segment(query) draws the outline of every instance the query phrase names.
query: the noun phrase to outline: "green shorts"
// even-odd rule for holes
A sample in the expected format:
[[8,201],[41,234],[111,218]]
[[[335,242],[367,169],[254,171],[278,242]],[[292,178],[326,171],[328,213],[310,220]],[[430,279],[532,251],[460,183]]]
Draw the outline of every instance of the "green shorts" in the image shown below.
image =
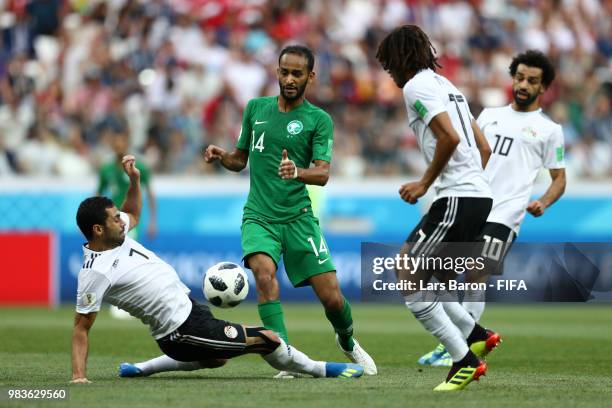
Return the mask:
[[294,287],[305,286],[309,285],[308,279],[313,276],[335,270],[329,251],[316,218],[309,214],[287,223],[270,223],[261,219],[250,218],[244,219],[241,228],[241,241],[245,266],[249,267],[246,260],[250,254],[265,253],[273,259],[277,266],[282,254],[287,276]]

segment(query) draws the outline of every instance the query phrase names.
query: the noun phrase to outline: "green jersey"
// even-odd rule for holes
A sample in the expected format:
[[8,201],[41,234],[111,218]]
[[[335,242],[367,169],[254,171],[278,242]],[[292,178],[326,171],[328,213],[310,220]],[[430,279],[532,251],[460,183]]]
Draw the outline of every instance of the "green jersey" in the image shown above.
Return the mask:
[[278,97],[261,97],[249,101],[243,115],[242,129],[236,148],[249,151],[250,171],[250,191],[244,210],[244,219],[260,217],[269,222],[287,222],[307,213],[312,213],[310,199],[304,183],[296,180],[283,180],[278,174],[283,149],[287,150],[289,159],[294,161],[298,168],[309,168],[312,161],[319,160],[331,162],[333,143],[333,123],[329,114],[305,100],[300,106],[288,112],[280,112],[278,106]]
[[[111,199],[118,208],[120,208],[124,201],[129,187],[129,178],[121,166],[117,164],[116,159],[111,162],[108,162],[100,168],[99,175],[99,181],[98,194],[102,194],[109,190],[111,195]],[[150,176],[150,169],[140,161],[136,162],[136,166],[140,171],[141,175],[140,179],[142,185],[148,187]]]

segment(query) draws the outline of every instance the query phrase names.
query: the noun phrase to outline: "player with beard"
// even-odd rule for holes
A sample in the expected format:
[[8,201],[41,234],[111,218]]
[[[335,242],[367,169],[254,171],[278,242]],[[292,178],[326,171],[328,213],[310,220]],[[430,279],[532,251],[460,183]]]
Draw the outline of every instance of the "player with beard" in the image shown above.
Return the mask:
[[[565,192],[566,180],[564,157],[564,140],[562,128],[541,111],[540,98],[549,87],[555,76],[554,67],[547,57],[539,51],[530,50],[516,56],[512,61],[509,70],[513,85],[513,102],[508,106],[483,110],[477,121],[493,149],[491,158],[484,172],[489,179],[494,200],[493,206],[481,235],[481,240],[492,243],[488,247],[489,251],[482,254],[492,263],[485,271],[495,274],[501,273],[503,259],[509,247],[518,235],[520,226],[527,212],[536,217],[542,216],[547,208],[557,201]],[[541,169],[548,169],[551,179],[549,187],[541,197],[530,202],[530,196],[537,176]],[[484,302],[478,302],[468,297],[469,302],[463,305],[478,321],[484,311]],[[473,282],[486,282],[490,274],[486,274],[468,274],[467,279]],[[496,257],[496,252],[493,244],[501,242],[506,244],[500,257]],[[506,177],[510,173],[514,177]]]
[[[259,315],[265,327],[276,332],[288,342],[282,307],[279,300],[279,285],[275,275],[282,255],[287,275],[294,287],[311,286],[323,305],[327,317],[336,332],[337,344],[349,359],[362,365],[366,374],[376,375],[376,364],[353,337],[353,323],[350,305],[341,293],[331,255],[316,218],[313,214],[306,184],[325,186],[329,178],[333,144],[333,124],[329,114],[308,102],[304,94],[307,87],[315,78],[313,52],[304,46],[288,46],[281,51],[278,62],[277,74],[281,95],[251,99],[245,108],[240,136],[235,149],[231,153],[211,144],[205,151],[205,161],[211,163],[218,160],[228,170],[239,172],[244,169],[250,159],[250,192],[244,209],[241,236],[244,264],[253,271],[256,282]],[[290,378],[293,374],[281,372],[277,378]]]
[[[492,147],[492,154],[484,173],[489,179],[493,197],[493,206],[478,240],[484,242],[482,255],[486,261],[484,272],[469,271],[465,277],[468,282],[487,282],[491,274],[501,275],[504,258],[519,232],[520,226],[527,212],[536,217],[542,216],[547,208],[559,199],[564,192],[566,184],[564,157],[564,140],[561,126],[555,123],[543,113],[540,104],[540,97],[554,80],[555,70],[548,58],[539,51],[530,50],[516,56],[512,61],[509,70],[512,80],[513,102],[503,107],[484,109],[476,121]],[[481,291],[466,291],[463,307],[473,316],[475,321],[479,321],[485,309],[485,293]],[[453,362],[443,345],[439,345],[435,350],[421,357],[418,362],[424,365],[450,366]],[[541,197],[529,202],[535,179],[542,168],[548,169],[551,179],[549,187]]]
[[120,377],[139,377],[167,371],[189,371],[223,366],[228,359],[251,353],[259,354],[269,364],[276,369],[296,371],[316,377],[353,378],[363,375],[363,367],[353,364],[315,361],[293,347],[286,344],[273,332],[260,327],[252,327],[216,319],[207,307],[189,297],[190,290],[179,280],[176,270],[151,251],[127,235],[139,222],[142,205],[140,174],[133,155],[125,155],[121,162],[129,183],[125,200],[120,211],[108,197],[91,197],[82,201],[77,212],[76,221],[87,242],[83,245],[84,263],[78,275],[75,317],[72,338],[72,384],[89,384],[86,373],[90,331],[103,301],[119,307],[149,326],[151,334],[164,354],[151,360],[137,364],[121,363],[119,370]]

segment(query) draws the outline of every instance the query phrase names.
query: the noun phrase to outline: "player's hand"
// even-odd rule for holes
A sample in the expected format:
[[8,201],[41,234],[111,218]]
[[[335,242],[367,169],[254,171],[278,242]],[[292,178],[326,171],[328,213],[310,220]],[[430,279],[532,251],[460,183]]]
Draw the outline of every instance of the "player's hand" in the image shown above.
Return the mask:
[[211,163],[215,161],[216,160],[221,160],[223,155],[227,153],[226,152],[225,150],[217,146],[213,145],[209,145],[206,149],[204,153],[204,159],[207,163]]
[[136,166],[135,165],[135,157],[132,155],[125,155],[122,159],[122,165],[125,172],[128,176],[130,179],[134,179],[139,178],[140,174],[140,172]]
[[70,384],[91,384],[91,380],[90,382],[87,378],[82,377],[84,378],[80,378],[72,379],[70,382]]
[[427,191],[427,187],[423,183],[419,182],[410,182],[402,185],[399,190],[400,197],[405,201],[411,204],[417,203],[418,199],[424,195]]
[[298,176],[298,171],[297,167],[294,162],[288,158],[288,154],[286,149],[283,148],[281,161],[279,167],[278,173],[280,177],[284,180],[292,179],[296,179]]
[[538,200],[533,200],[527,207],[527,211],[532,215],[535,217],[539,217],[544,214],[546,207],[542,202]]

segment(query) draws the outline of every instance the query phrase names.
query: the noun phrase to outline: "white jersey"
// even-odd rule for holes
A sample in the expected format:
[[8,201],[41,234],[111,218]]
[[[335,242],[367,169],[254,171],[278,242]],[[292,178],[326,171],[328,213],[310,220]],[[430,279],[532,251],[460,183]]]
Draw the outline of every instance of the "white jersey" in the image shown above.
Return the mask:
[[509,105],[504,107],[485,109],[476,121],[484,133],[493,152],[485,170],[491,186],[494,202],[488,221],[505,225],[517,233],[523,220],[535,180],[541,168],[554,169],[564,168],[564,140],[561,126],[555,123],[542,113],[541,109],[530,112],[517,112]]
[[[108,302],[128,312],[150,326],[151,334],[154,338],[158,339],[176,330],[188,317],[191,311],[192,304],[188,296],[189,290],[180,280],[175,270],[168,264],[134,240],[126,236],[123,244],[113,249],[100,252],[93,251],[83,245],[84,264],[78,276],[76,311],[83,314],[99,311],[103,299]],[[126,234],[129,226],[129,219],[126,213],[120,213],[121,217],[126,223]]]
[[415,133],[421,150],[424,155],[426,163],[430,164],[433,158],[437,141],[435,135],[428,125],[435,116],[443,112],[448,112],[453,126],[460,138],[460,142],[446,166],[442,171],[433,186],[436,194],[435,198],[456,196],[461,197],[491,197],[489,186],[483,171],[480,153],[477,147],[471,125],[473,119],[465,96],[448,80],[430,69],[426,69],[421,71],[404,85],[403,92],[408,114],[409,124]]

